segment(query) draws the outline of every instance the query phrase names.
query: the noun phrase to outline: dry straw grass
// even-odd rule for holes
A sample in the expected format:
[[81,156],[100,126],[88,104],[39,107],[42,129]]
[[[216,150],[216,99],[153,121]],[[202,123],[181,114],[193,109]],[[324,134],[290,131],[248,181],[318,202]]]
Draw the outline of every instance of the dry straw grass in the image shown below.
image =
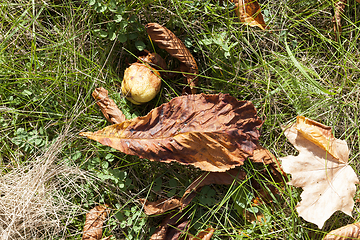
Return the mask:
[[74,216],[82,213],[79,205],[76,205],[70,201],[78,192],[78,183],[85,180],[89,177],[79,169],[74,167],[70,167],[60,161],[58,157],[63,149],[65,139],[69,137],[68,132],[67,128],[46,151],[25,164],[16,166],[12,168],[2,168],[0,176],[0,240],[17,239],[52,239],[55,235],[58,238],[64,237],[66,228],[71,222]]

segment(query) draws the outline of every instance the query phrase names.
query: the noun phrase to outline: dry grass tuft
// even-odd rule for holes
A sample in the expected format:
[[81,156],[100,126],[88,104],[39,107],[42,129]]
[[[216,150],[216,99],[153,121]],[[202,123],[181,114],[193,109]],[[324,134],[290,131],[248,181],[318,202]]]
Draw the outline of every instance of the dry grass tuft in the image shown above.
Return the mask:
[[68,166],[63,162],[59,161],[58,157],[63,149],[65,139],[69,137],[68,132],[67,128],[62,134],[44,153],[23,165],[19,165],[10,169],[1,169],[0,176],[0,240],[15,239],[50,239],[55,236],[64,237],[66,227],[68,226],[75,215],[81,214],[80,206],[73,203],[72,198],[77,195],[77,182],[86,180],[88,177],[78,168]]

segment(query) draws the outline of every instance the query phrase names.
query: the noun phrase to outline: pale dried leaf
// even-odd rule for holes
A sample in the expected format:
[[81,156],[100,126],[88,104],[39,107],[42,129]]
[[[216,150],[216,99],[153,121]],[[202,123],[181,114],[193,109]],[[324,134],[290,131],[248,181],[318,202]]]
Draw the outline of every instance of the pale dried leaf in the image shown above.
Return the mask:
[[84,228],[82,240],[100,240],[102,236],[102,228],[103,224],[106,219],[107,215],[107,206],[103,206],[99,205],[101,206],[97,206],[92,209],[86,214],[86,218]]
[[355,222],[357,223],[347,225],[332,231],[327,234],[323,239],[324,240],[339,240],[356,239],[360,239],[360,224],[359,222]]
[[[292,180],[288,183],[293,186],[303,188],[303,192],[301,195],[302,201],[298,204],[297,209],[298,213],[306,220],[316,224],[321,229],[324,223],[335,211],[339,210],[351,216],[352,211],[354,204],[353,198],[356,190],[355,184],[359,182],[357,176],[352,168],[348,164],[348,160],[349,150],[346,141],[340,140],[333,137],[331,133],[331,129],[319,123],[311,125],[321,129],[308,131],[307,125],[302,124],[303,117],[298,117],[298,121],[285,130],[285,135],[299,152],[299,156],[288,156],[281,159],[284,171],[292,175]],[[323,140],[323,136],[317,133],[323,132],[329,142],[326,146],[331,146],[334,152],[331,154],[325,150],[323,144],[321,144]],[[311,136],[307,135],[314,134]],[[333,157],[338,156],[338,158]]]
[[126,120],[126,118],[124,114],[118,108],[114,101],[108,97],[108,91],[102,87],[98,88],[97,88],[93,91],[92,95],[97,102],[96,102],[100,109],[103,114],[108,121],[113,124],[117,124],[122,122]]
[[264,30],[267,28],[262,15],[260,6],[257,1],[258,0],[230,0],[235,3],[236,7],[235,11],[239,18],[241,22],[242,22],[252,27],[256,26]]
[[[196,88],[195,87],[198,80],[197,76],[198,74],[198,67],[196,62],[193,56],[180,39],[175,36],[169,29],[156,23],[148,23],[146,26],[147,32],[153,42],[155,42],[161,49],[165,49],[170,55],[176,58],[183,64],[181,67],[181,71],[185,72],[184,75],[186,77],[191,89],[191,93],[196,94]],[[191,74],[186,74],[186,72],[189,73]]]
[[258,118],[255,108],[251,102],[245,101],[239,101],[227,94],[211,95],[200,94],[177,97],[153,110],[146,117],[140,117],[107,127],[94,133],[88,132],[79,134],[128,154],[135,155],[155,161],[168,162],[175,161],[182,164],[190,164],[200,168],[205,171],[223,172],[235,167],[242,165],[245,159],[252,156],[254,150],[257,146],[260,134],[258,128],[262,125],[262,121]]

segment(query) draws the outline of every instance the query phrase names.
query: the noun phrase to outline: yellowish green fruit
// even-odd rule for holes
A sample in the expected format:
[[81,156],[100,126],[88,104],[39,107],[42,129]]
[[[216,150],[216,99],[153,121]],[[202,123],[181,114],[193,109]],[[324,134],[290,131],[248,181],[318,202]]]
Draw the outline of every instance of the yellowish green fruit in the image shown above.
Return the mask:
[[151,100],[159,93],[161,85],[161,81],[159,72],[153,68],[148,65],[141,63],[134,63],[125,70],[124,77],[122,83],[121,90],[122,88],[122,94],[130,101],[135,104],[140,104],[145,103]]

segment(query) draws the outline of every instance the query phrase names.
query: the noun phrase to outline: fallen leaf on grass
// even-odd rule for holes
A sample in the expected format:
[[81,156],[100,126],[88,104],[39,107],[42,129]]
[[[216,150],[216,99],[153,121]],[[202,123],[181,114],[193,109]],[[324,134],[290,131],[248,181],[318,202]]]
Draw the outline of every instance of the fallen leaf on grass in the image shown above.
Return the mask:
[[100,109],[103,114],[108,121],[113,124],[117,124],[122,122],[126,120],[126,118],[124,114],[118,108],[114,101],[110,98],[108,96],[108,91],[101,87],[97,88],[93,91],[92,95],[97,102],[96,102]]
[[257,1],[258,0],[230,0],[235,3],[236,8],[235,10],[241,22],[242,22],[252,27],[256,26],[264,30],[267,28],[262,15],[260,6]]
[[356,223],[347,225],[332,231],[327,234],[323,239],[324,240],[337,240],[356,239],[360,239],[360,223],[358,222]]
[[189,220],[187,219],[187,215],[183,215],[180,213],[176,213],[178,214],[168,214],[166,218],[162,221],[161,225],[156,229],[155,233],[151,236],[150,240],[178,240],[180,236],[181,235],[185,233],[188,227]]
[[86,215],[86,220],[85,222],[82,240],[100,240],[102,236],[102,228],[103,224],[106,219],[107,215],[107,206],[103,206],[99,205],[101,206],[97,206],[89,211]]
[[[153,41],[162,49],[164,49],[173,57],[177,58],[182,64],[180,68],[186,78],[191,90],[191,93],[194,94],[197,92],[195,87],[197,82],[198,68],[197,64],[193,56],[180,39],[175,36],[169,29],[156,23],[148,23],[146,26],[147,32],[151,39]],[[191,74],[186,74],[186,72],[189,73]]]
[[214,229],[210,227],[206,229],[207,230],[202,231],[195,236],[196,237],[192,237],[188,240],[210,240],[213,235],[215,231],[215,229]]
[[182,164],[188,164],[198,167],[204,171],[223,172],[235,167],[242,165],[245,159],[253,156],[254,149],[257,147],[260,134],[258,128],[262,125],[262,121],[258,118],[256,110],[252,103],[247,101],[239,101],[227,94],[211,95],[200,94],[177,97],[155,109],[145,116],[124,121],[119,124],[112,125],[96,132],[84,132],[79,134],[114,148],[127,154],[134,155],[154,161],[167,162],[175,161]]
[[339,0],[336,2],[334,2],[335,7],[334,12],[334,16],[332,20],[332,21],[334,24],[334,32],[337,37],[337,39],[340,35],[342,31],[342,27],[341,22],[342,16],[345,10],[345,5],[346,7],[347,0]]
[[187,189],[180,200],[176,198],[166,199],[161,199],[155,202],[151,202],[144,199],[138,199],[144,207],[145,214],[150,215],[161,214],[171,210],[179,207],[182,209],[186,207],[196,195],[197,190],[206,185],[215,184],[230,185],[234,180],[239,181],[244,180],[246,176],[242,170],[237,169],[233,169],[226,172],[207,172],[203,174],[192,183]]
[[183,198],[188,194],[199,189],[204,186],[212,184],[226,185],[230,185],[231,184],[235,181],[241,181],[245,179],[246,179],[246,174],[243,170],[239,169],[233,169],[226,172],[208,172],[204,173],[193,182],[188,187],[184,194]]
[[337,139],[331,134],[331,128],[309,119],[299,116],[296,123],[285,130],[285,135],[299,152],[299,156],[288,156],[281,159],[284,172],[292,174],[292,180],[287,184],[303,188],[303,192],[301,195],[301,201],[296,208],[298,212],[304,219],[317,225],[321,228],[326,220],[336,211],[339,210],[351,216],[352,210],[354,206],[353,198],[356,190],[355,184],[360,183],[353,169],[348,164],[349,150],[346,141]]
[[151,202],[145,199],[139,199],[140,203],[144,206],[144,213],[147,215],[156,215],[164,213],[168,211],[176,208],[181,206],[181,204],[180,200],[176,198],[171,198],[173,199],[161,199],[155,202]]

